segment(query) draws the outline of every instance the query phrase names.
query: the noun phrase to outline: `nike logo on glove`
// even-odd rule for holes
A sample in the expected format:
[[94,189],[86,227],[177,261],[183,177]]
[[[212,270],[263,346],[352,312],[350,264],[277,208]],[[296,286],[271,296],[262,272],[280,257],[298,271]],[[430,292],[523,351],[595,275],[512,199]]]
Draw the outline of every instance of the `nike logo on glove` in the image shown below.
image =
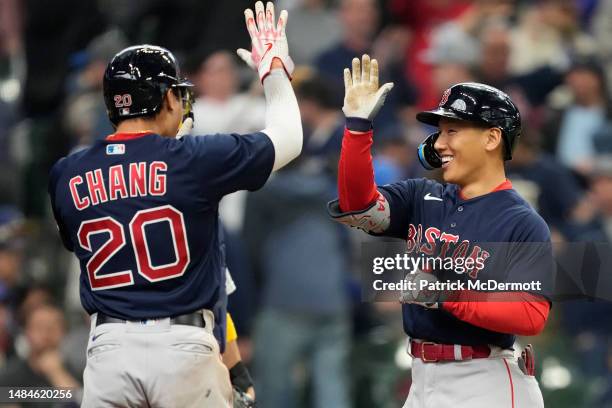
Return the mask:
[[264,58],[266,54],[270,51],[273,46],[273,43],[267,43],[264,45],[268,47],[267,48],[265,52],[263,54],[261,58],[262,59]]
[[431,196],[431,193],[428,193],[424,196],[424,200],[427,201],[443,201],[442,198]]

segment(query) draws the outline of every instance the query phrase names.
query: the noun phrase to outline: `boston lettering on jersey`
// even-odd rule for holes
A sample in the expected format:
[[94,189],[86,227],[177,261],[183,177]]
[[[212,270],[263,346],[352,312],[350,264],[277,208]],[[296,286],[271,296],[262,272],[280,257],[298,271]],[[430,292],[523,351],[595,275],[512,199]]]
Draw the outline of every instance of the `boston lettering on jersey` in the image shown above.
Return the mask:
[[163,161],[153,161],[149,163],[142,161],[125,164],[117,164],[104,169],[98,168],[88,171],[83,175],[77,175],[69,179],[69,189],[75,209],[81,211],[93,205],[126,198],[143,197],[148,195],[157,196],[163,196],[166,192],[166,173],[169,166]]
[[[407,253],[421,253],[430,256],[435,256],[442,259],[449,257],[455,259],[462,258],[475,260],[471,263],[475,266],[465,272],[471,278],[476,279],[479,271],[484,268],[486,259],[490,258],[490,253],[477,245],[472,245],[469,240],[461,240],[459,235],[445,232],[436,227],[429,227],[423,232],[424,228],[422,224],[414,224],[410,223],[408,226],[407,245]],[[475,261],[480,260],[480,262]]]
[[[384,233],[375,234],[407,240],[407,250],[427,256],[462,257],[478,256],[487,260],[483,268],[469,271],[467,276],[473,279],[492,279],[499,282],[547,281],[546,270],[539,267],[538,259],[545,255],[511,257],[505,262],[507,251],[499,253],[500,244],[534,243],[533,248],[539,248],[538,243],[550,242],[550,233],[546,224],[536,212],[512,188],[510,182],[506,182],[489,194],[466,200],[456,185],[439,183],[429,179],[411,179],[377,187],[390,205],[390,224]],[[466,345],[493,344],[504,348],[511,347],[515,339],[513,334],[496,332],[472,325],[458,319],[444,310],[426,309],[419,305],[403,304],[402,309],[404,330],[409,337],[447,344],[461,344]],[[440,200],[431,200],[433,196]]]

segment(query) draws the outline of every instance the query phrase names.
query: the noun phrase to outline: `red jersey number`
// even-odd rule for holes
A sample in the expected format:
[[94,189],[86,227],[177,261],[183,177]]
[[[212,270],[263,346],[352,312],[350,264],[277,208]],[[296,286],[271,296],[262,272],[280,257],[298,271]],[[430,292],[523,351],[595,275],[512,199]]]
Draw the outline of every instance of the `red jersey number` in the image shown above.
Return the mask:
[[[168,205],[145,210],[138,211],[129,223],[129,230],[132,244],[138,267],[138,273],[151,282],[175,278],[183,275],[190,261],[190,256],[183,214],[172,206]],[[108,234],[108,238],[100,248],[93,253],[86,266],[91,289],[95,291],[120,287],[134,284],[133,274],[131,270],[100,274],[101,269],[114,255],[126,245],[125,232],[125,227],[111,217],[105,217],[82,222],[77,234],[80,246],[87,251],[92,252],[90,236],[97,234]],[[168,242],[172,242],[174,251],[175,261],[164,265],[153,265],[151,259],[147,241],[146,226],[153,223],[167,222],[170,228],[171,238]]]

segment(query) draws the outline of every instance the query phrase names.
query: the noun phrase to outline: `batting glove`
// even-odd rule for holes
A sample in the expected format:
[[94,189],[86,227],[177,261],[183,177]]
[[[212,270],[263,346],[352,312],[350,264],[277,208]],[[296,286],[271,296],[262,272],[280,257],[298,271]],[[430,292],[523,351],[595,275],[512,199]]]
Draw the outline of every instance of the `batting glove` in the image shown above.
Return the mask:
[[440,291],[430,290],[427,288],[428,284],[433,284],[438,280],[433,274],[423,272],[419,270],[417,272],[406,274],[405,281],[410,285],[408,290],[402,291],[399,299],[401,303],[412,304],[416,304],[428,308],[438,309],[440,305],[440,302],[443,301],[444,293]]
[[237,50],[237,53],[249,66],[257,71],[262,82],[271,70],[271,65],[274,58],[278,58],[282,63],[285,71],[290,79],[294,68],[294,64],[288,53],[288,45],[285,30],[288,18],[288,14],[286,10],[281,11],[277,24],[275,26],[275,14],[273,2],[268,2],[264,13],[264,4],[259,0],[255,5],[255,16],[250,8],[244,11],[247,29],[251,38],[252,47],[250,52],[241,48]]
[[345,93],[343,111],[347,118],[357,118],[372,121],[384,103],[386,97],[395,84],[387,83],[379,88],[379,71],[377,59],[370,60],[370,56],[363,54],[361,64],[359,58],[354,58],[352,62],[352,70],[345,68],[344,73]]
[[246,393],[235,388],[233,390],[233,408],[256,408],[257,406],[256,402]]

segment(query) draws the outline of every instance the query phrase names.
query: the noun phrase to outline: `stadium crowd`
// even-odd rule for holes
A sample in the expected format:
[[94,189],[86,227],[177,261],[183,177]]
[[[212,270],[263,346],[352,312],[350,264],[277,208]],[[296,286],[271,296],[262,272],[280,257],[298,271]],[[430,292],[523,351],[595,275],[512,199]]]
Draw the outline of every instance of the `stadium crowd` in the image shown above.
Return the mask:
[[[410,384],[409,366],[401,328],[399,304],[361,302],[358,250],[364,238],[329,221],[325,203],[337,195],[335,180],[344,124],[342,71],[354,57],[367,52],[380,61],[382,82],[394,81],[395,86],[375,123],[375,178],[379,185],[410,177],[436,177],[436,173],[425,173],[416,160],[415,147],[430,131],[415,120],[416,110],[436,106],[443,91],[457,82],[478,81],[505,90],[520,107],[524,131],[507,171],[514,187],[536,208],[549,225],[556,243],[612,243],[612,0],[278,0],[277,7],[289,10],[288,40],[297,68],[292,82],[298,98],[305,138],[302,157],[272,178],[261,191],[236,193],[223,199],[220,212],[226,230],[228,264],[238,288],[228,303],[237,325],[242,356],[252,367],[259,403],[264,407],[397,407],[404,400]],[[56,160],[112,133],[102,97],[102,76],[107,63],[117,51],[130,44],[149,43],[167,47],[178,56],[183,70],[196,86],[195,134],[257,131],[264,127],[264,100],[258,79],[237,60],[234,50],[249,44],[242,13],[253,1],[149,0],[19,0],[0,0],[0,385],[77,386],[82,379],[89,325],[78,298],[79,264],[62,247],[51,216],[47,194],[48,170]],[[587,294],[586,299],[555,302],[546,331],[536,339],[520,339],[521,343],[534,342],[538,353],[538,374],[547,407],[612,407],[612,305]]]

